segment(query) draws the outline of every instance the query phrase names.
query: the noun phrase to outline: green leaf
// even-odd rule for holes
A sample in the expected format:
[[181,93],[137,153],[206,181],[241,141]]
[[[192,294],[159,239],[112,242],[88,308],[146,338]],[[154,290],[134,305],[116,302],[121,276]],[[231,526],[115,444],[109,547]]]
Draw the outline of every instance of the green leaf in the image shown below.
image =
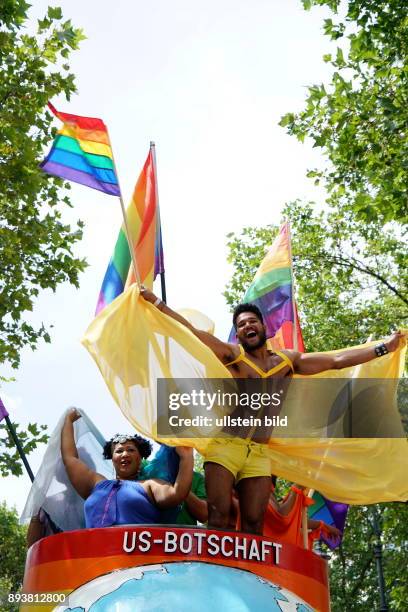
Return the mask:
[[56,8],[50,7],[48,7],[48,9],[47,14],[50,20],[61,20],[63,15],[62,16],[62,11],[60,7],[54,7]]
[[287,114],[283,116],[279,122],[279,124],[281,127],[285,127],[293,122],[295,118],[295,115],[292,113],[287,113]]

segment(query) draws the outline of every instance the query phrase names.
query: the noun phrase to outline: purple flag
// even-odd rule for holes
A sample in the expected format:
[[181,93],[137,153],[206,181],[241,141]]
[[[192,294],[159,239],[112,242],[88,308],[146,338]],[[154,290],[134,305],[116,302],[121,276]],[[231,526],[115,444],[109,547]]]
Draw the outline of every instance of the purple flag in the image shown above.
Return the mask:
[[3,402],[0,397],[0,421],[4,419],[4,418],[9,416],[9,415],[5,407]]
[[[313,496],[314,504],[308,508],[308,512],[309,518],[322,521],[329,525],[337,527],[343,535],[348,509],[348,505],[343,503],[334,502],[326,498],[316,491]],[[342,540],[342,536],[334,540],[327,538],[322,533],[320,539],[332,549],[334,549],[339,546]]]

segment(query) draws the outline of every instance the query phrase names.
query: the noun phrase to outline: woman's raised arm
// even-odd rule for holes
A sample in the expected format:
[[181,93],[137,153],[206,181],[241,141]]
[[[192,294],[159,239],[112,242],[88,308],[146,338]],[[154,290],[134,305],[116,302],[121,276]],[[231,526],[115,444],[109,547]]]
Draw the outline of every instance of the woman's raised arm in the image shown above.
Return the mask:
[[82,416],[76,409],[73,409],[67,413],[61,433],[61,454],[68,476],[73,487],[82,498],[86,499],[90,494],[96,483],[106,478],[92,470],[84,463],[79,459],[74,437],[73,423]]
[[177,447],[176,451],[180,457],[180,463],[177,477],[174,485],[167,483],[154,481],[150,481],[150,487],[155,503],[158,507],[163,509],[176,506],[186,498],[190,490],[192,481],[193,471],[193,452],[192,448],[182,447]]

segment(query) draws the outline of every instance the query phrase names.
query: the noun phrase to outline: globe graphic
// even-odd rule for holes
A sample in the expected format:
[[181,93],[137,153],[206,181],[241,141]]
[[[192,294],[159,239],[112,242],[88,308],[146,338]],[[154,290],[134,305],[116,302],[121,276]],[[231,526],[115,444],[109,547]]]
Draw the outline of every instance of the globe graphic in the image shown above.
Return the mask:
[[68,605],[55,607],[54,612],[208,612],[254,612],[314,612],[311,607],[289,591],[254,574],[235,568],[199,562],[175,562],[137,567],[115,571],[84,584],[69,595]]

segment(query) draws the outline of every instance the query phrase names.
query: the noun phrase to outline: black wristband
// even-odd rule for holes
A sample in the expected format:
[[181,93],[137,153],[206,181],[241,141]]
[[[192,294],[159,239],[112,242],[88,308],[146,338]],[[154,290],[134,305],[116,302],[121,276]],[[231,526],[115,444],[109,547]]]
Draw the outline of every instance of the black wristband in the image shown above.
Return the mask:
[[374,351],[377,357],[380,357],[385,355],[389,353],[389,352],[385,344],[384,343],[380,343],[374,347]]

